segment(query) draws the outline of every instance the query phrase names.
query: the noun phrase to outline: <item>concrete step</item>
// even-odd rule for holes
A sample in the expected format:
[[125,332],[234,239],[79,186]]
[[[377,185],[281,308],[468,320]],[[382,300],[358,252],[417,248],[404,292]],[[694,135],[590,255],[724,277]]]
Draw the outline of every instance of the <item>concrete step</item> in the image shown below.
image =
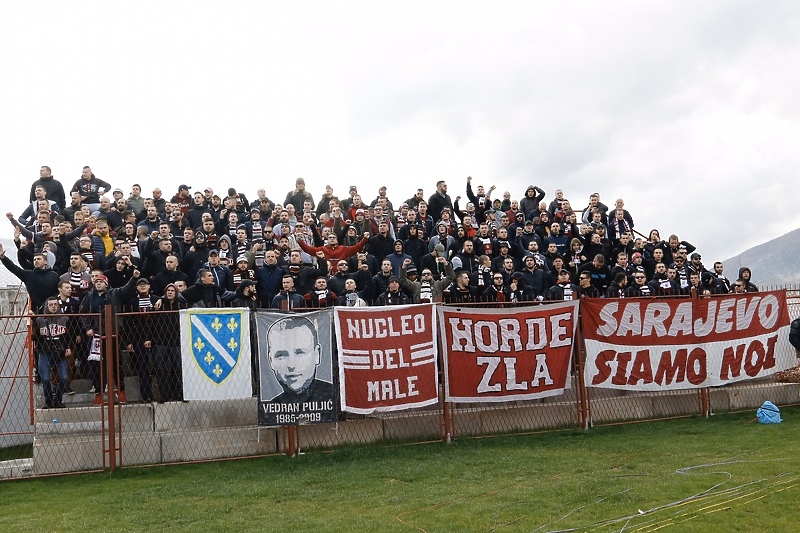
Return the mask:
[[35,473],[34,469],[33,458],[20,458],[22,459],[17,459],[0,462],[0,479],[10,479],[33,476]]
[[[101,434],[103,427],[103,412],[100,406],[84,406],[82,407],[68,407],[60,409],[37,409],[34,414],[34,439],[45,439],[57,435],[76,435]],[[117,420],[117,428],[121,423],[126,433],[138,434],[154,432],[154,406],[150,404],[127,404],[121,406]],[[108,424],[108,413],[105,412],[105,424]]]

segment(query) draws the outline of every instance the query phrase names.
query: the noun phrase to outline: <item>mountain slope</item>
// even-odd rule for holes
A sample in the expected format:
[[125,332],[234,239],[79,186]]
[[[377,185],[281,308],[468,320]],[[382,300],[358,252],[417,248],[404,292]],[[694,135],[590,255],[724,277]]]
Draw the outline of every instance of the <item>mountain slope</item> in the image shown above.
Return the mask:
[[[736,279],[740,266],[748,266],[752,273],[752,281],[761,288],[778,285],[800,284],[800,260],[798,260],[800,249],[800,227],[786,234],[751,248],[723,262],[725,275],[732,281]],[[712,264],[705,267],[711,268]]]

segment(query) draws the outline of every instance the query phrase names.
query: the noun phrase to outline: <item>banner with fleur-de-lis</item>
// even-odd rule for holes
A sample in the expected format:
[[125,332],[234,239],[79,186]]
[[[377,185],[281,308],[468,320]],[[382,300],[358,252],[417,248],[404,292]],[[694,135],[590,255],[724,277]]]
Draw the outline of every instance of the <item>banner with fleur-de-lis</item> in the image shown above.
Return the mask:
[[195,308],[180,311],[181,325],[181,346],[184,400],[211,400],[245,398],[252,396],[250,329],[249,309],[212,309]]

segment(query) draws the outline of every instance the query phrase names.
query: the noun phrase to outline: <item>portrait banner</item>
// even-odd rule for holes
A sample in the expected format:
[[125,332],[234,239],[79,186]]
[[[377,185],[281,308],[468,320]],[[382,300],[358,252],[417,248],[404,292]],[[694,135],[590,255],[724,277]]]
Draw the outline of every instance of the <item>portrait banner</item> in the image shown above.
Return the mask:
[[249,309],[198,309],[180,310],[180,318],[181,354],[183,382],[183,396],[185,400],[219,400],[253,397],[252,380]]
[[339,356],[339,391],[342,410],[362,414],[410,409],[435,404],[438,400],[438,383],[435,312],[433,304],[407,306],[393,306],[369,308],[335,307],[336,338]]
[[585,381],[587,386],[628,390],[659,391],[718,386],[766,376],[796,365],[796,357],[788,342],[789,316],[785,291],[735,294],[697,299],[662,300],[620,299],[615,300],[587,299],[581,301],[581,318],[586,347]]
[[337,421],[336,387],[334,382],[333,361],[332,309],[306,313],[282,313],[263,311],[256,311],[256,322],[259,362],[259,405],[258,424],[265,426],[294,425]]
[[573,301],[521,308],[499,309],[461,308],[439,305],[438,312],[446,374],[445,389],[446,400],[454,402],[500,402],[532,399],[558,395],[570,387],[569,375],[574,336],[576,331],[578,301]]

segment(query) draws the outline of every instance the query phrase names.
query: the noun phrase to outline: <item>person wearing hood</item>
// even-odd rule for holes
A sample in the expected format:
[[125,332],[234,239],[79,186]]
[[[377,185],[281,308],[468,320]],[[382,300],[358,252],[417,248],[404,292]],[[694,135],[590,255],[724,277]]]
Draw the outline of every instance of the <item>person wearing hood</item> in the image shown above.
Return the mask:
[[245,279],[240,283],[235,292],[233,297],[228,304],[232,307],[243,308],[247,308],[254,310],[258,308],[257,289],[255,282],[249,279]]
[[194,236],[194,244],[188,250],[186,254],[182,259],[180,265],[181,270],[191,279],[196,279],[198,271],[207,263],[210,250],[207,243],[206,232],[202,230],[196,230]]
[[115,262],[114,266],[102,272],[107,277],[109,286],[111,288],[117,288],[125,286],[132,276],[134,267],[129,258],[118,257]]
[[404,242],[398,239],[394,243],[394,252],[388,255],[385,259],[389,260],[392,266],[392,275],[397,276],[399,275],[400,269],[406,260],[413,261],[412,257],[404,252]]
[[739,274],[738,278],[746,283],[745,292],[760,292],[757,286],[751,282],[751,270],[747,267],[741,267],[739,270]]
[[232,241],[229,235],[225,234],[219,237],[218,242],[216,248],[220,258],[233,258],[236,254],[235,250],[232,244]]
[[545,191],[538,187],[533,185],[529,185],[526,190],[525,195],[519,202],[519,207],[525,215],[526,219],[532,218],[532,213],[538,212],[539,204],[545,196]]
[[18,266],[6,256],[2,245],[0,243],[0,261],[7,269],[24,283],[31,302],[31,308],[35,311],[41,308],[48,297],[57,295],[57,289],[59,278],[59,274],[48,267],[46,254],[40,253],[34,254],[33,261],[34,270],[26,270]]
[[407,239],[403,241],[403,246],[404,252],[410,256],[418,270],[421,266],[422,258],[428,252],[426,243],[420,238],[420,228],[416,225],[409,225],[403,229],[407,230],[408,235]]
[[568,266],[572,277],[577,278],[577,273],[581,266],[587,262],[587,257],[583,252],[584,247],[582,242],[579,238],[575,237],[571,239],[569,249],[564,257],[565,262]]
[[433,251],[434,247],[441,244],[446,251],[456,240],[449,234],[449,224],[441,222],[436,225],[436,233],[428,242],[428,251]]

